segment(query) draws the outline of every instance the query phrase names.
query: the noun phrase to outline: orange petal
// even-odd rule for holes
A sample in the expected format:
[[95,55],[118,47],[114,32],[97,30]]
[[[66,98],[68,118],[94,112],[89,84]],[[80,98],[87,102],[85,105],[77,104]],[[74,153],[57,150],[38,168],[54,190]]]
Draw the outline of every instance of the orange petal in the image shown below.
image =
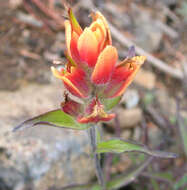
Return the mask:
[[74,67],[71,68],[71,73],[66,75],[66,76],[79,90],[84,96],[85,97],[87,97],[90,91],[89,84],[88,85],[88,80],[87,80],[85,72],[81,69]]
[[104,16],[98,11],[94,14],[92,14],[92,18],[95,22],[97,19],[101,19],[106,29],[107,33],[107,41],[106,45],[111,45],[112,44],[112,40],[109,28],[106,20]]
[[104,93],[107,96],[105,97],[111,98],[119,96],[121,96],[129,85],[130,85],[134,78],[137,72],[146,59],[146,57],[144,56],[136,56],[131,59],[127,59],[122,62],[119,66],[117,66],[111,78],[111,80]]
[[58,71],[56,68],[52,67],[51,66],[52,73],[53,71],[54,76],[62,80],[65,86],[69,92],[76,96],[80,98],[86,98],[89,92],[89,88],[86,82],[85,77],[85,76],[82,70],[75,69],[73,72],[74,73],[65,73],[65,74]]
[[72,35],[70,46],[71,55],[73,59],[77,62],[80,62],[80,58],[79,53],[77,47],[77,45],[79,37],[77,34],[77,32],[76,34],[73,30]]
[[99,50],[102,50],[103,48],[103,46],[106,40],[106,35],[107,37],[106,33],[106,29],[101,19],[97,19],[97,20],[93,22],[89,28],[93,31],[94,35],[95,35],[99,45]]
[[71,36],[72,30],[70,22],[67,20],[66,19],[64,23],[65,27],[65,34],[66,44],[67,50],[69,55],[71,56],[70,46],[71,40]]
[[104,122],[109,121],[115,117],[115,114],[107,114],[107,116],[103,117],[95,116],[97,117],[84,117],[78,118],[77,122],[78,121],[80,123],[97,123],[101,121],[102,122]]
[[98,28],[99,28],[103,35],[104,37],[106,34],[106,29],[104,24],[102,20],[100,19],[98,19],[92,23],[89,28],[93,31],[94,31]]
[[79,36],[82,32],[82,29],[79,24],[76,18],[73,13],[71,8],[69,8],[68,11],[69,18],[72,26],[73,31],[75,31]]
[[113,72],[115,64],[118,58],[118,56],[116,48],[112,46],[107,46],[101,53],[99,56],[93,72],[91,78],[92,82],[96,84],[104,84],[108,82]]
[[97,59],[98,53],[98,43],[96,38],[94,34],[89,28],[85,28],[83,32],[79,38],[78,41],[78,49],[80,57],[82,61],[87,63],[89,65],[87,66],[93,67],[95,64]]

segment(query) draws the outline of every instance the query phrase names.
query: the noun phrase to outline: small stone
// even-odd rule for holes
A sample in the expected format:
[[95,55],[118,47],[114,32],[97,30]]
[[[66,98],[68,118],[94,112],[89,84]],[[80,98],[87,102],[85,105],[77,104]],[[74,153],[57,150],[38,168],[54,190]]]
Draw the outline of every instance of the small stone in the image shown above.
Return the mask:
[[170,96],[167,92],[166,90],[158,89],[159,90],[155,91],[155,94],[158,102],[161,109],[160,110],[167,115],[171,116],[175,116],[176,114],[176,103],[175,99]]
[[163,138],[163,134],[161,130],[156,125],[152,123],[149,123],[148,126],[148,135],[149,143],[152,147],[156,147],[161,144],[159,143],[162,142]]
[[[129,128],[135,127],[141,120],[142,118],[142,110],[140,108],[126,109],[120,108],[116,111],[119,122],[120,128],[124,129]],[[111,126],[114,127],[115,125],[115,120],[113,119],[112,121],[107,124]]]
[[152,90],[155,86],[156,77],[152,72],[144,70],[145,69],[140,69],[135,78],[134,82],[139,85],[149,90]]
[[136,142],[140,141],[141,135],[141,128],[140,127],[136,127],[134,131],[133,138],[133,140],[138,141]]
[[134,18],[134,30],[135,42],[141,47],[149,52],[152,52],[158,49],[159,46],[162,39],[163,32],[160,28],[158,24],[156,24],[155,20],[150,17],[152,16],[148,13],[150,12],[142,11],[140,13],[139,9],[138,9],[134,7],[136,9],[135,11],[139,16]]
[[131,90],[127,90],[123,96],[121,101],[122,103],[124,102],[127,108],[130,109],[136,107],[139,102],[139,95],[137,91],[138,90],[133,90],[133,89]]
[[125,140],[128,139],[130,139],[132,133],[130,129],[126,129],[122,131],[120,135],[121,138]]
[[130,167],[132,163],[131,159],[126,155],[124,154],[122,154],[120,158],[120,161],[116,164],[111,167],[111,173],[113,174],[117,173],[121,172],[120,173],[125,171],[130,168]]
[[22,5],[23,1],[24,0],[9,0],[9,4],[10,8],[15,9]]

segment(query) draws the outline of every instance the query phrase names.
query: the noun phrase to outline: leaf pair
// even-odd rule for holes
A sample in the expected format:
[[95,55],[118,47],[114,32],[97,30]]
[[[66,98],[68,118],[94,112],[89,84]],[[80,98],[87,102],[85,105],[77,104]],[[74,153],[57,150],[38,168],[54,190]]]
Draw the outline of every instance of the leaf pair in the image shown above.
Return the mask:
[[[91,126],[90,125],[82,124],[78,123],[74,118],[69,115],[58,109],[41,115],[30,119],[25,121],[19,125],[15,128],[12,130],[14,131],[35,126],[39,124],[50,125],[50,126],[59,127],[77,130],[83,130],[87,129]],[[106,141],[102,142],[99,142],[97,146],[97,153],[105,153],[109,152],[116,153],[130,152],[135,151],[144,153],[153,156],[165,158],[175,158],[177,154],[165,152],[153,150],[151,150],[147,147],[144,145],[137,144],[129,141],[124,141],[120,139],[113,139],[111,140]]]
[[[70,129],[79,130],[84,130],[89,128],[91,126],[84,124],[82,124],[76,121],[76,119],[69,115],[65,113],[60,109],[57,109],[43,114],[30,119],[25,121],[13,129],[13,131],[17,131],[18,130],[35,126],[39,124],[49,125],[49,126],[66,128]],[[118,98],[108,99],[110,100],[106,100],[102,103],[104,104],[107,111],[111,109],[120,101],[120,97],[116,97]]]

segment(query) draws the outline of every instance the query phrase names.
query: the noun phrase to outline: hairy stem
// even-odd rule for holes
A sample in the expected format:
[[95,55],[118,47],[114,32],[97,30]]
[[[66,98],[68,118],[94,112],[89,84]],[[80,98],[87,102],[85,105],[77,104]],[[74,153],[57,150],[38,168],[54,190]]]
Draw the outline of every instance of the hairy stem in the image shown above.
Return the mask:
[[97,144],[96,133],[96,126],[92,126],[89,130],[90,135],[91,145],[94,156],[94,162],[96,170],[96,175],[99,183],[103,188],[103,190],[105,189],[105,180],[104,182],[103,172],[101,167],[99,154],[96,153]]

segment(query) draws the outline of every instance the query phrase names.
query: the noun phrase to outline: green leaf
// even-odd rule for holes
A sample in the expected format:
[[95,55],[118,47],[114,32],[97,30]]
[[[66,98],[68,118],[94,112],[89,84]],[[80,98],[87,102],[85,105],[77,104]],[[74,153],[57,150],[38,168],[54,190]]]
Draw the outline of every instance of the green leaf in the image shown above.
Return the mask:
[[144,145],[142,145],[126,141],[124,141],[120,139],[114,139],[110,140],[98,143],[97,148],[97,153],[105,153],[109,152],[116,153],[130,152],[135,151],[147,154],[153,156],[165,158],[173,158],[177,157],[177,155],[173,153],[163,152],[161,151],[151,150],[147,147]]
[[77,20],[71,8],[69,8],[68,13],[69,14],[69,18],[71,22],[72,27],[75,32],[80,35],[82,33],[82,29]]
[[151,174],[151,176],[155,177],[159,177],[164,179],[172,183],[173,181],[173,176],[171,172],[158,172],[156,173],[154,172],[149,173]]
[[54,110],[43,114],[27,120],[22,123],[13,129],[13,131],[26,128],[35,126],[39,124],[50,125],[50,126],[66,128],[71,129],[79,130],[83,130],[89,128],[89,125],[81,124],[76,121],[73,117],[65,113],[59,109],[58,110]]
[[96,141],[97,143],[101,142],[101,137],[100,128],[97,127],[96,130]]
[[187,131],[186,122],[187,118],[186,120],[181,117],[182,118],[178,119],[179,130],[180,130],[182,140],[184,148],[184,151],[187,157]]
[[121,98],[121,96],[118,96],[118,97],[107,99],[105,99],[101,100],[102,104],[105,106],[105,110],[108,111],[110,110],[120,102]]
[[154,190],[160,190],[158,182],[154,179],[151,179],[152,187],[153,185]]
[[178,189],[186,186],[187,186],[187,174],[185,174],[182,178],[175,183],[173,188],[175,189],[173,190],[180,190]]
[[87,189],[92,190],[102,190],[102,187],[100,185],[96,184],[85,184],[81,185],[77,184],[78,185],[71,185],[61,188],[64,190],[89,190]]

